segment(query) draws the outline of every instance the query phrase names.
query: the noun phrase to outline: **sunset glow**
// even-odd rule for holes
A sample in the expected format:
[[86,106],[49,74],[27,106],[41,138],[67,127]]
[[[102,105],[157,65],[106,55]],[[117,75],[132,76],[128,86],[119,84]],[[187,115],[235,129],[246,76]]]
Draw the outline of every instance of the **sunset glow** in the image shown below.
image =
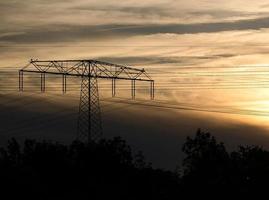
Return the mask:
[[[148,103],[147,85],[137,85],[137,101],[135,107],[125,105],[120,97],[129,98],[129,85],[119,81],[118,89],[119,99],[114,99],[118,104],[104,102],[103,114],[107,124],[106,130],[110,130],[114,120],[119,117],[118,123],[126,123],[123,119],[132,118],[130,112],[139,119],[148,115],[151,120],[142,123],[138,120],[142,130],[154,126],[154,131],[166,131],[165,127],[171,126],[171,135],[176,135],[179,129],[188,134],[199,128],[203,128],[220,132],[219,137],[228,142],[230,136],[226,134],[229,130],[235,130],[238,134],[231,144],[246,143],[251,141],[268,146],[269,136],[269,6],[268,0],[235,0],[231,1],[223,0],[214,1],[192,0],[147,0],[143,1],[131,0],[120,1],[116,0],[58,0],[54,1],[30,0],[20,1],[19,0],[0,1],[0,74],[0,93],[3,97],[0,101],[7,102],[19,95],[28,95],[37,100],[42,106],[46,100],[57,108],[61,106],[72,107],[74,114],[77,110],[76,106],[79,98],[79,81],[69,79],[68,98],[52,96],[62,90],[57,88],[62,83],[56,78],[48,78],[47,89],[48,94],[41,96],[44,102],[40,101],[41,93],[31,94],[39,90],[39,79],[32,79],[26,76],[25,81],[26,94],[17,94],[17,71],[26,65],[30,59],[50,60],[59,59],[93,59],[147,69],[150,75],[155,81],[156,90],[155,101]],[[100,81],[100,93],[101,99],[111,98],[110,82]],[[106,109],[115,111],[115,115],[106,114]],[[24,108],[26,113],[34,110],[29,106]],[[41,106],[36,106],[44,113],[49,112]],[[257,139],[256,130],[263,136]],[[17,106],[23,104],[16,102],[13,106]],[[121,132],[124,136],[124,127]],[[157,127],[162,124],[162,128]],[[172,126],[171,121],[175,122]]]

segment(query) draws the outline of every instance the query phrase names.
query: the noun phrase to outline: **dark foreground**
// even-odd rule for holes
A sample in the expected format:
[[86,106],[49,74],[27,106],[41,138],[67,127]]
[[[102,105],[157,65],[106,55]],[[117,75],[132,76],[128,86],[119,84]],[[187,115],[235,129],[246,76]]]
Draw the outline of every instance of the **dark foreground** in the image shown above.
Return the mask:
[[150,164],[145,161],[142,153],[133,154],[130,147],[120,138],[115,138],[111,140],[102,140],[98,142],[93,142],[87,145],[76,141],[69,145],[64,145],[56,143],[43,141],[26,140],[21,147],[15,139],[10,140],[7,147],[0,149],[0,194],[3,199],[106,199],[174,199],[198,197],[209,197],[217,199],[234,195],[241,197],[266,193],[269,180],[269,152],[259,147],[239,147],[237,151],[228,153],[223,143],[219,143],[209,134],[198,131],[195,138],[187,138],[182,150],[186,155],[182,167],[178,167],[175,172],[152,168]]

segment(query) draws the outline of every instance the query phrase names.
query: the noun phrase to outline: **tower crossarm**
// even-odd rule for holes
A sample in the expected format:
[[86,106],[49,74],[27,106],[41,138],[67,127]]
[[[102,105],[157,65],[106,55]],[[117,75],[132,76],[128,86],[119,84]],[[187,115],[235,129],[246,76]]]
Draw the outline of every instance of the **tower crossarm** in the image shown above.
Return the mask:
[[151,77],[148,75],[144,69],[140,69],[127,66],[114,64],[95,60],[31,60],[29,64],[20,71],[27,72],[45,73],[54,74],[63,74],[73,76],[86,76],[99,78],[110,79],[122,79],[129,80],[148,81],[152,81]]

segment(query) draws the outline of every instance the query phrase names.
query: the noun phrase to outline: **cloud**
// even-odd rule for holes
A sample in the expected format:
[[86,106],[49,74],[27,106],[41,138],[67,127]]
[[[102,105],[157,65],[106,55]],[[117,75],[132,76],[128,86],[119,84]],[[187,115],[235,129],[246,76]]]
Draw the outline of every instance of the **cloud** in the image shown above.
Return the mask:
[[133,26],[122,26],[116,25],[114,28],[112,27],[105,30],[110,31],[113,33],[131,34],[145,35],[150,34],[167,33],[186,34],[209,33],[221,32],[226,31],[251,30],[257,30],[265,28],[269,28],[269,16],[264,18],[253,19],[247,20],[242,20],[233,22],[213,23],[207,23],[185,24],[177,24],[155,25]]
[[234,10],[215,9],[207,10],[205,9],[203,10],[190,11],[189,14],[194,16],[195,17],[200,17],[205,15],[210,16],[213,20],[213,18],[220,19],[224,20],[237,21],[240,19],[254,19],[261,18],[263,15],[264,17],[269,15],[269,12],[250,12],[246,11]]
[[230,57],[234,55],[229,54],[231,55],[219,55],[213,56],[215,55],[209,56],[180,56],[176,57],[170,56],[153,56],[149,57],[143,56],[135,56],[129,57],[131,56],[117,57],[98,57],[95,59],[99,60],[102,60],[114,63],[119,63],[133,65],[162,65],[177,64],[177,66],[189,64],[187,65],[195,65],[204,61],[204,60],[217,59],[221,57]]
[[172,10],[166,7],[150,6],[143,7],[141,6],[119,6],[113,5],[115,6],[109,6],[104,5],[100,6],[80,6],[74,7],[71,9],[78,10],[79,10],[91,12],[106,12],[107,14],[112,13],[119,12],[137,15],[144,18],[153,17],[175,17],[176,15],[175,11]]
[[189,34],[210,33],[214,33],[226,31],[234,31],[253,30],[257,30],[269,28],[269,16],[264,18],[253,19],[247,20],[242,20],[233,22],[213,23],[180,24],[156,24],[134,25],[121,25],[117,24],[101,25],[64,25],[44,26],[36,27],[26,31],[22,32],[18,32],[15,34],[1,33],[0,42],[29,43],[50,43],[82,41],[90,41],[107,40],[115,38],[127,38],[133,36],[143,35],[166,34],[168,33],[173,34]]

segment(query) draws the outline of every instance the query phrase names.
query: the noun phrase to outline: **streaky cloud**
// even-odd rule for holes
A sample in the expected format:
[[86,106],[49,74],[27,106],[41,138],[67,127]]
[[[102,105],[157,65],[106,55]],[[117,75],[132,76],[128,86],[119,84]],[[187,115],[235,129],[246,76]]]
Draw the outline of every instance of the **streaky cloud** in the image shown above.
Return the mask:
[[253,19],[247,20],[243,20],[232,22],[210,23],[182,24],[156,24],[134,25],[118,24],[96,25],[68,25],[64,24],[60,25],[51,25],[36,27],[26,31],[21,34],[11,35],[4,35],[0,36],[0,42],[29,43],[37,43],[60,42],[89,41],[95,41],[99,39],[120,38],[141,35],[166,34],[166,33],[181,34],[190,34],[209,33],[213,33],[227,31],[258,30],[269,28],[269,17],[264,18]]

